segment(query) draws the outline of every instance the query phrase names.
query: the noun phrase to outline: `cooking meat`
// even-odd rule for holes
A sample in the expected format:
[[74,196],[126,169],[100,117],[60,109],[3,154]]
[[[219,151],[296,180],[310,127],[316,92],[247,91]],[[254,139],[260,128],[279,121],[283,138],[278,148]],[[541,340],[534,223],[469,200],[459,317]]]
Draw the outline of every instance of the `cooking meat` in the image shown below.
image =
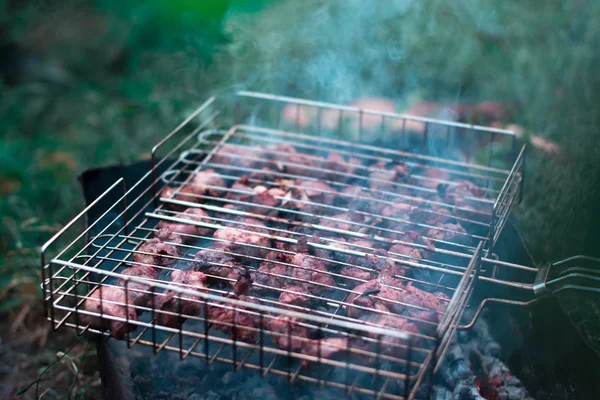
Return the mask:
[[355,175],[361,171],[362,163],[359,158],[350,157],[347,162],[340,153],[330,152],[324,162],[323,161],[319,163],[319,167],[332,171],[322,177],[325,179],[330,179],[334,181],[339,181],[343,182],[352,180],[353,177],[347,175]]
[[406,310],[407,314],[412,317],[433,322],[438,322],[441,316],[445,310],[449,301],[449,297],[440,292],[432,293],[415,287],[409,284],[404,287],[401,296],[403,302],[416,306],[429,309],[434,311],[421,310],[411,307],[407,307]]
[[330,289],[329,287],[336,285],[331,275],[329,274],[324,262],[312,256],[303,253],[299,253],[292,256],[291,263],[298,267],[293,268],[292,274],[293,278],[304,281],[296,281],[296,284],[305,288],[312,294],[320,294]]
[[260,167],[263,161],[256,159],[261,157],[263,148],[257,145],[251,146],[253,147],[229,144],[224,144],[214,155],[211,161],[216,164],[236,166],[243,168],[256,168]]
[[419,181],[420,185],[431,188],[436,188],[440,183],[440,181],[449,181],[451,177],[447,171],[443,169],[432,167],[427,167],[422,171],[418,174],[426,178]]
[[[398,332],[402,332],[410,334],[419,334],[419,329],[416,324],[412,323],[407,319],[398,315],[378,313],[368,313],[361,320],[367,323],[383,328],[391,329]],[[371,338],[376,340],[380,340],[379,349],[384,354],[399,356],[405,352],[408,342],[402,338],[387,334],[381,335],[366,329],[366,335]],[[414,346],[420,345],[421,339],[419,336],[415,335],[411,337],[411,344]]]
[[104,318],[84,314],[80,314],[81,322],[88,324],[93,328],[98,329],[109,329],[112,336],[117,339],[121,339],[125,338],[127,333],[135,330],[136,326],[125,321],[118,321],[107,318],[108,316],[120,318],[131,321],[137,321],[137,315],[132,302],[128,300],[124,289],[120,287],[114,287],[104,286],[94,290],[84,304],[84,310],[90,312],[101,314]]
[[455,224],[449,223],[444,224],[440,223],[435,226],[438,228],[432,228],[427,231],[426,236],[431,239],[443,241],[447,241],[457,243],[465,243],[469,242],[469,237],[465,229],[458,223]]
[[[310,202],[322,204],[327,205],[333,205],[337,193],[336,190],[324,182],[317,180],[297,180],[294,184],[304,191]],[[322,209],[320,207],[313,205],[312,207],[316,210]],[[307,204],[303,207],[306,208]]]
[[309,307],[313,302],[310,292],[303,287],[298,285],[293,286],[285,286],[281,289],[281,293],[279,297],[279,302],[283,304],[287,304],[302,307]]
[[280,171],[292,175],[299,175],[304,176],[309,175],[313,175],[318,172],[309,168],[314,168],[315,164],[313,160],[315,157],[300,153],[291,145],[287,143],[281,143],[283,144],[265,146],[267,157],[271,160],[275,161]]
[[273,288],[280,288],[286,285],[289,279],[288,278],[291,274],[291,270],[293,267],[289,265],[290,255],[279,251],[271,251],[266,254],[265,258],[266,260],[261,263],[257,271],[252,272],[253,282]]
[[[136,305],[145,305],[149,299],[151,287],[146,283],[142,283],[131,280],[126,284],[126,279],[121,278],[117,281],[117,285],[123,287],[127,286],[127,290],[130,303]],[[121,275],[153,280],[157,279],[158,274],[158,270],[148,265],[135,265],[122,270]],[[142,310],[137,310],[139,314]]]
[[216,197],[223,193],[227,186],[221,175],[217,173],[212,169],[208,169],[195,173],[193,178],[191,182],[192,187],[195,189],[196,193],[203,195],[208,195]]
[[[190,316],[199,315],[202,310],[203,305],[201,296],[194,296],[179,292],[175,289],[170,289],[157,299],[156,306],[158,310],[170,312],[174,314],[157,313],[157,319],[160,325],[171,327],[176,327],[181,323],[179,315]],[[185,271],[181,270],[174,270],[171,274],[171,280],[175,285],[171,285],[177,288],[207,293],[207,277],[203,272],[189,270]]]
[[389,256],[388,252],[382,249],[378,249],[370,253],[365,255],[365,257],[356,257],[356,261],[355,266],[346,266],[339,273],[350,278],[345,280],[346,285],[350,287],[360,284],[360,280],[365,281],[369,281],[378,277],[389,284],[396,285],[400,284],[396,276],[404,276],[408,273],[408,268],[400,265],[392,260]]
[[[238,340],[251,343],[256,341],[261,321],[260,317],[256,310],[240,305],[234,305],[223,302],[217,303],[209,307],[209,316],[216,329],[228,334]],[[249,291],[252,287],[252,282],[247,273],[239,277],[238,281],[234,286],[234,292],[227,294],[226,298],[252,303],[255,303],[254,299],[243,293]]]
[[414,259],[417,261],[424,257],[420,249],[416,247],[400,244],[396,244],[389,248],[389,253],[394,253]]
[[[162,221],[157,226],[158,230],[156,237],[164,241],[172,242],[180,244],[189,244],[194,243],[197,239],[192,235],[207,236],[214,230],[212,228],[168,221]],[[199,208],[189,208],[181,213],[176,214],[175,217],[198,222],[211,223],[210,218],[206,212]]]
[[[338,355],[346,354],[350,347],[354,348],[354,346],[349,346],[348,338],[340,337],[327,337],[329,338],[317,339],[313,339],[306,341],[303,345],[303,349],[302,354],[320,359],[333,359]],[[305,365],[309,363],[308,361],[302,361]]]
[[[176,188],[165,186],[161,192],[160,197],[163,198],[171,199],[195,203],[199,203],[203,201],[203,199],[199,197],[197,191],[191,185],[187,185],[180,188]],[[182,205],[170,203],[166,203],[167,207],[175,211],[183,211],[188,207]]]
[[269,231],[264,222],[258,219],[250,217],[238,216],[233,219],[229,218],[229,221],[224,223],[225,226],[230,228],[241,229],[252,232],[265,234],[269,234]]
[[208,275],[236,280],[244,270],[244,266],[237,261],[233,256],[227,253],[228,249],[226,245],[219,243],[211,249],[206,249],[198,251],[194,257],[191,265],[194,270],[201,271]]
[[360,214],[352,212],[347,212],[349,213],[344,213],[325,218],[321,218],[319,224],[326,227],[339,230],[346,231],[361,232],[370,228],[359,226],[358,224],[364,223],[364,217]]
[[312,333],[313,329],[307,326],[305,326],[306,322],[296,318],[282,315],[268,320],[267,327],[271,334],[271,342],[277,347],[283,350],[297,352],[302,350]]
[[262,257],[267,253],[271,243],[270,238],[257,233],[244,231],[239,229],[229,228],[224,228],[216,231],[213,236],[216,239],[228,242],[230,251],[237,254],[238,257]]
[[142,243],[136,250],[133,256],[136,263],[155,266],[162,266],[171,265],[177,262],[177,258],[178,254],[177,250],[174,246],[164,243],[159,238],[153,238]]
[[399,161],[397,162],[391,162],[386,164],[384,161],[379,161],[370,167],[369,168],[369,187],[373,190],[395,191],[396,183],[406,182],[409,175],[409,167],[404,163]]

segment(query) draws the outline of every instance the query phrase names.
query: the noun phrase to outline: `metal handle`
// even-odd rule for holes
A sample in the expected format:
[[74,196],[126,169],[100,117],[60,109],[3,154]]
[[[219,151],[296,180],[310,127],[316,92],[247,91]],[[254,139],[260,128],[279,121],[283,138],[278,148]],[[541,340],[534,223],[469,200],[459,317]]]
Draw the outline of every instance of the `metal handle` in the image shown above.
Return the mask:
[[564,260],[552,263],[545,267],[540,268],[533,286],[534,293],[537,298],[549,295],[554,295],[562,291],[569,290],[595,293],[600,294],[600,259],[581,255],[577,255]]

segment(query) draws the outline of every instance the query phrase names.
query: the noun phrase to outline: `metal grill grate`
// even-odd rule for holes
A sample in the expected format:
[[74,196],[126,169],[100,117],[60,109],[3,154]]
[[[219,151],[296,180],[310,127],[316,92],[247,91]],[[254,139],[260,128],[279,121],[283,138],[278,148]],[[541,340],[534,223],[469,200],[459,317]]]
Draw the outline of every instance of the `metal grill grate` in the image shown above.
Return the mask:
[[[425,394],[431,373],[439,367],[478,279],[496,281],[497,267],[528,269],[494,260],[493,247],[522,186],[525,155],[523,150],[502,169],[493,164],[495,136],[512,136],[505,131],[253,93],[241,92],[233,103],[233,119],[225,115],[231,100],[220,108],[216,99],[209,100],[153,149],[153,169],[128,190],[121,178],[41,249],[44,298],[53,327],[70,326],[80,331],[108,335],[118,333],[131,346],[141,344],[180,353],[182,359],[191,356],[232,364],[233,369],[247,368],[281,376],[292,382],[300,380],[379,398],[412,399]],[[423,130],[416,135],[424,139],[423,152],[439,126],[446,128],[443,141],[449,146],[451,135],[490,135],[488,165],[429,155],[348,142],[309,134],[323,129],[323,114],[337,113],[332,131],[343,131],[347,125],[344,114],[353,116],[359,136],[365,134],[364,117],[379,118],[378,130],[398,125],[406,137],[407,122],[418,122]],[[127,267],[145,265],[134,258],[148,253],[139,248],[157,234],[160,223],[178,223],[213,230],[229,228],[267,239],[268,245],[242,243],[221,247],[229,241],[206,234],[184,233],[182,241],[165,241],[178,252],[160,256],[169,262],[151,266],[159,273],[155,280],[123,274]],[[230,294],[237,275],[225,276],[204,271],[211,283],[200,289],[171,281],[171,272],[189,268],[200,251],[232,256],[256,278],[259,264],[270,262],[288,273],[262,272],[263,281],[254,279],[252,290],[242,297]],[[369,280],[343,272],[345,267],[377,277],[377,273],[360,262],[369,254],[406,270],[378,283],[378,289],[367,293],[355,289]],[[90,207],[106,206],[106,212],[47,263],[46,250],[66,234]],[[293,130],[280,128],[281,120],[269,127],[267,115],[280,115],[282,106],[315,109],[313,128],[301,127],[297,117]],[[247,187],[285,188],[286,194],[272,196],[276,206],[254,202],[256,191],[231,187],[243,177]],[[210,170],[222,178],[227,187],[208,185],[201,194],[188,191],[197,173]],[[477,194],[460,196],[460,202],[445,195],[444,189],[451,190],[458,178],[477,184]],[[412,171],[406,179],[391,182],[379,173],[401,161]],[[312,306],[281,304],[280,294],[299,295],[293,285],[312,288],[303,294]],[[299,245],[309,248],[308,260],[328,267],[323,270],[289,261]],[[178,207],[204,210],[209,216],[193,221],[173,209]],[[436,305],[407,296],[413,288],[425,291]],[[104,205],[102,199],[121,187],[124,193],[115,204]],[[306,195],[316,181],[329,185],[315,196]],[[277,145],[293,147],[301,156],[282,155]],[[410,211],[402,215],[388,212],[396,203]],[[367,307],[356,302],[363,295],[372,303],[385,307]],[[97,313],[86,308],[86,301],[99,303]],[[330,163],[322,160],[331,152],[341,156]],[[157,153],[172,143],[176,143],[160,160]],[[252,116],[257,125],[237,124]],[[289,255],[272,260],[267,252]],[[382,294],[405,293],[396,300]],[[213,262],[213,266],[233,269],[230,265]],[[159,307],[170,297],[171,307]],[[226,130],[217,129],[220,124],[231,127]],[[239,217],[256,219],[259,225]]]

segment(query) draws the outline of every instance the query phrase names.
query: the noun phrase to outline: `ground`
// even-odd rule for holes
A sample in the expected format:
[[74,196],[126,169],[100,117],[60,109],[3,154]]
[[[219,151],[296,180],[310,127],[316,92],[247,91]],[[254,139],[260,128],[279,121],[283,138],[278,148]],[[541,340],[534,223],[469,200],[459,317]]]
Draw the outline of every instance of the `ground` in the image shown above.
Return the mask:
[[[24,398],[92,398],[97,395],[98,377],[94,374],[93,351],[69,331],[52,333],[42,317],[39,286],[38,247],[82,208],[75,176],[87,168],[146,157],[152,145],[213,91],[239,87],[347,103],[359,97],[378,95],[394,99],[397,111],[420,101],[452,103],[500,102],[510,109],[502,123],[523,127],[523,144],[535,137],[558,144],[558,152],[531,146],[527,166],[526,195],[514,218],[537,261],[544,262],[580,253],[600,256],[596,228],[600,221],[600,135],[600,76],[598,72],[600,33],[598,2],[572,1],[546,1],[541,8],[530,2],[480,2],[439,0],[390,2],[389,7],[369,7],[362,1],[333,2],[307,1],[254,2],[251,8],[244,1],[218,2],[209,10],[185,1],[121,1],[20,2],[0,1],[1,82],[0,87],[0,224],[0,314],[4,323],[0,328],[0,395],[9,398],[42,376],[36,395],[35,384],[23,393]],[[564,300],[578,326],[599,349],[600,333],[597,303],[572,296]]]

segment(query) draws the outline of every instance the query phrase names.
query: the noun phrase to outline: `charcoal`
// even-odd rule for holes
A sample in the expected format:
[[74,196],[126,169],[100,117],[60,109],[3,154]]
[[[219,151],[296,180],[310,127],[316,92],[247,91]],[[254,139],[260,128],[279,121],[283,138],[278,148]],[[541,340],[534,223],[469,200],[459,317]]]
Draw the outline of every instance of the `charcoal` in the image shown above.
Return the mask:
[[226,397],[211,390],[209,390],[209,391],[201,395],[201,394],[194,393],[190,395],[187,399],[188,400],[226,400],[230,399]]

